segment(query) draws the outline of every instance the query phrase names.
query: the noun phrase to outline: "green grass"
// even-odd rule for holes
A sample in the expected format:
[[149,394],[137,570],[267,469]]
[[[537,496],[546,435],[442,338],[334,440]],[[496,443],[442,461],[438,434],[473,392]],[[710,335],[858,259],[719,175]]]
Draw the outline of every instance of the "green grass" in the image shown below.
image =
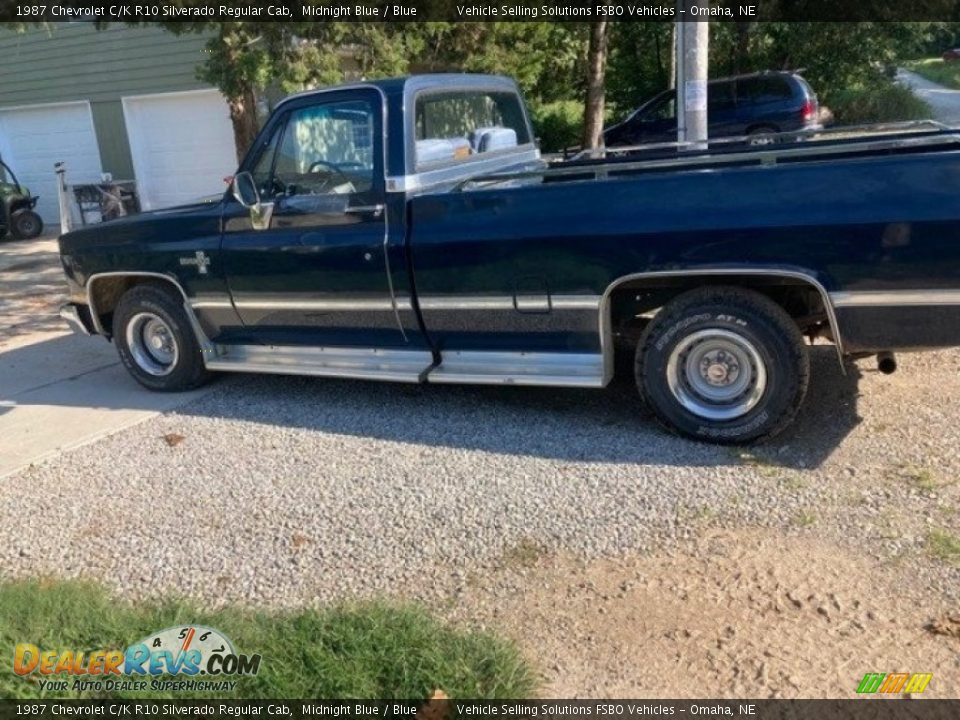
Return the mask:
[[794,522],[798,527],[805,528],[813,525],[818,521],[816,516],[811,510],[799,510],[794,518]]
[[904,65],[907,69],[931,81],[951,88],[960,89],[960,61],[945,62],[939,58],[927,58],[909,62]]
[[942,485],[937,479],[932,471],[928,468],[914,465],[902,464],[891,471],[893,479],[902,480],[920,490],[927,492],[932,492]]
[[18,643],[31,642],[43,650],[121,650],[158,630],[181,624],[202,624],[218,629],[232,640],[238,653],[262,655],[259,674],[241,678],[230,697],[275,699],[294,698],[397,698],[426,699],[438,688],[453,698],[512,698],[529,696],[535,689],[535,676],[512,644],[484,633],[463,631],[441,624],[418,607],[368,603],[286,613],[272,613],[235,608],[210,611],[180,600],[131,605],[112,598],[99,586],[78,582],[23,581],[0,586],[0,697],[15,699],[38,697],[124,698],[213,697],[218,693],[95,692],[81,693],[49,693],[39,691],[36,672],[25,679],[12,673],[13,648]]
[[931,555],[945,562],[953,564],[960,564],[960,538],[950,533],[940,530],[936,530],[929,533],[927,537],[927,548]]
[[507,548],[500,559],[504,567],[513,568],[533,568],[548,552],[546,547],[540,543],[530,538],[523,538],[516,544]]
[[907,121],[914,120],[929,119],[932,114],[930,107],[913,93],[910,89],[884,78],[878,78],[874,81],[861,87],[852,87],[832,94],[825,103],[834,114],[834,123],[841,126],[866,123]]

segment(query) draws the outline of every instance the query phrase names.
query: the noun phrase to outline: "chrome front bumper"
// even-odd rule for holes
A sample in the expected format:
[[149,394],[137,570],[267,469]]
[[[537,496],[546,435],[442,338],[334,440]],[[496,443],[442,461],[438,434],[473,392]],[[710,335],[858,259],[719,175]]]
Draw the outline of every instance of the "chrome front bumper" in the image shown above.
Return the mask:
[[72,330],[88,336],[95,333],[89,320],[89,312],[84,305],[83,310],[76,303],[66,303],[60,307],[59,316],[69,324]]

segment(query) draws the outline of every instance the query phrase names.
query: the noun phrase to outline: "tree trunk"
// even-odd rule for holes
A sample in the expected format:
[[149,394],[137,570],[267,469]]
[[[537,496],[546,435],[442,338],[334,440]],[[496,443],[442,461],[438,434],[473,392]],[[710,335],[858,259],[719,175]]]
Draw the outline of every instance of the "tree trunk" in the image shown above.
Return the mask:
[[604,120],[605,86],[605,76],[608,40],[608,23],[604,21],[591,23],[588,54],[587,85],[582,146],[585,150],[600,147]]
[[732,73],[734,75],[739,75],[744,69],[748,55],[749,47],[749,42],[750,22],[736,22],[736,40],[734,54],[734,59]]
[[248,87],[243,90],[241,96],[229,98],[228,102],[235,140],[238,163],[242,161],[255,139],[259,128],[256,115],[256,98],[253,89]]

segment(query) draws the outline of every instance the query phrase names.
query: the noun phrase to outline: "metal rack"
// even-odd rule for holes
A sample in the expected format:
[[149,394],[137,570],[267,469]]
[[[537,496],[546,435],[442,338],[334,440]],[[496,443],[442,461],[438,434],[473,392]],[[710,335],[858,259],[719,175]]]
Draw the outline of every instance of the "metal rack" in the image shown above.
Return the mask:
[[61,219],[61,228],[64,233],[78,227],[139,213],[140,209],[139,198],[135,181],[116,181],[105,177],[100,183],[67,183],[65,163],[59,162],[54,165],[58,179],[58,196]]
[[[954,129],[935,121],[914,121],[770,134],[770,144],[744,146],[756,138],[735,137],[697,142],[660,143],[586,151],[569,160],[539,169],[477,176],[461,182],[458,188],[534,178],[543,180],[568,178],[585,179],[600,179],[650,170],[686,168],[708,169],[717,166],[731,165],[746,166],[770,166],[787,161],[826,159],[839,155],[851,155],[875,152],[931,149],[940,146],[960,146],[960,129]],[[656,151],[675,151],[675,156],[642,159],[630,159],[635,155]]]

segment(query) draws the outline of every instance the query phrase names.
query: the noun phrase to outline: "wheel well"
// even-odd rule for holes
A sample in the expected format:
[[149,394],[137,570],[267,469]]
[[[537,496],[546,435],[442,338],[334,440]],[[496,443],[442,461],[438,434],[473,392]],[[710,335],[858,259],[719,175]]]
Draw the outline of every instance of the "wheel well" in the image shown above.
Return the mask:
[[107,337],[111,337],[113,314],[122,296],[133,287],[145,285],[155,286],[181,299],[185,298],[183,291],[174,280],[161,275],[131,274],[95,276],[90,279],[88,287],[88,294],[91,315],[101,334]]
[[21,198],[14,199],[10,201],[8,210],[11,215],[15,212],[23,209],[32,210],[30,198],[20,197]]
[[775,125],[767,123],[759,123],[754,125],[749,126],[746,131],[747,135],[760,132],[771,132],[775,133],[779,132],[779,128]]
[[798,277],[774,275],[755,275],[720,274],[705,276],[684,275],[661,277],[641,277],[625,280],[609,291],[610,326],[616,340],[634,342],[654,313],[681,293],[701,287],[715,285],[731,286],[752,290],[768,297],[780,306],[796,323],[801,332],[810,337],[825,337],[839,343],[833,311],[823,289],[813,282]]

